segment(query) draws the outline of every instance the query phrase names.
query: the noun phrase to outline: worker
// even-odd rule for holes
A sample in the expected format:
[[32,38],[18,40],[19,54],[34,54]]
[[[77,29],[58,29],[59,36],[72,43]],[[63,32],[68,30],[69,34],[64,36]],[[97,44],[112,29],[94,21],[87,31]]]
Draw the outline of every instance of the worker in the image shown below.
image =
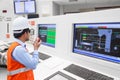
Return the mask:
[[37,37],[33,44],[34,50],[33,54],[31,56],[29,53],[26,47],[26,46],[25,42],[29,40],[30,32],[30,28],[29,30],[30,24],[28,23],[28,19],[27,19],[23,17],[20,17],[16,18],[13,22],[13,34],[15,38],[15,41],[12,43],[7,52],[7,67],[8,73],[7,80],[34,80],[33,68],[34,69],[35,69],[39,61],[38,53],[38,49],[41,43],[41,40],[38,38]]

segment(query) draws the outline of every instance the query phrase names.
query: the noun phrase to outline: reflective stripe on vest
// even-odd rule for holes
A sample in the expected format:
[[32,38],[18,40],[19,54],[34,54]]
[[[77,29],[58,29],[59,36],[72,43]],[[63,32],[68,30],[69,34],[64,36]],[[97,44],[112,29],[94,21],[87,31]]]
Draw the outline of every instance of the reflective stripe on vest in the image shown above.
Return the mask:
[[23,72],[31,70],[30,68],[21,68],[16,70],[10,71],[9,70],[7,74],[9,75],[13,75]]

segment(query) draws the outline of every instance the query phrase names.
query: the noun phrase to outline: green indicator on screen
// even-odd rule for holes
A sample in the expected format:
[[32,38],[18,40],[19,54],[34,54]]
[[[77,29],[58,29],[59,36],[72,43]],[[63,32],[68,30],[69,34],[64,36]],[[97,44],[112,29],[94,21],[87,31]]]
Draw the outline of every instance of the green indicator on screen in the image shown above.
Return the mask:
[[47,43],[54,44],[55,44],[55,34],[56,36],[55,28],[48,28],[47,33]]
[[83,36],[87,36],[87,34],[82,34]]
[[88,28],[88,26],[79,26],[76,28]]

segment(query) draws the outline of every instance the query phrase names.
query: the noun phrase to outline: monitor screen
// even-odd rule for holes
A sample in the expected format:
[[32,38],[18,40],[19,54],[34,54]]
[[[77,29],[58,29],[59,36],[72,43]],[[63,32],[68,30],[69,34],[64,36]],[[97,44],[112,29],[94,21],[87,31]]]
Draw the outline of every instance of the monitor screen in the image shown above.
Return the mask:
[[43,46],[44,45],[51,46],[51,47],[55,47],[55,42],[56,38],[55,40],[56,32],[56,24],[38,24],[38,37],[41,38]]
[[14,5],[14,9],[15,13],[19,13],[20,14],[24,13],[24,2],[15,2]]
[[73,52],[76,53],[85,55],[101,59],[114,62],[116,63],[120,63],[120,23],[118,22],[114,23],[78,23],[74,24],[74,29],[73,46]]
[[35,13],[36,12],[35,7],[35,1],[27,1],[29,2],[25,2],[25,13]]
[[29,14],[36,13],[36,8],[35,1],[17,1],[19,2],[14,2],[14,10],[15,14]]

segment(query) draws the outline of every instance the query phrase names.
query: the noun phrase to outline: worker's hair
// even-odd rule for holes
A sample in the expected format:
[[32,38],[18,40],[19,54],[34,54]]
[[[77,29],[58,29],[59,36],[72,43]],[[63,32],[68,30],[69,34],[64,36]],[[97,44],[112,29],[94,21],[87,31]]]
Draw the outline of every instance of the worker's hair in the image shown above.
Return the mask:
[[[14,37],[17,38],[21,37],[26,31],[27,33],[31,31],[29,30],[31,29],[27,28],[25,29],[20,33],[13,33]],[[19,30],[14,30],[17,31],[21,31]]]

